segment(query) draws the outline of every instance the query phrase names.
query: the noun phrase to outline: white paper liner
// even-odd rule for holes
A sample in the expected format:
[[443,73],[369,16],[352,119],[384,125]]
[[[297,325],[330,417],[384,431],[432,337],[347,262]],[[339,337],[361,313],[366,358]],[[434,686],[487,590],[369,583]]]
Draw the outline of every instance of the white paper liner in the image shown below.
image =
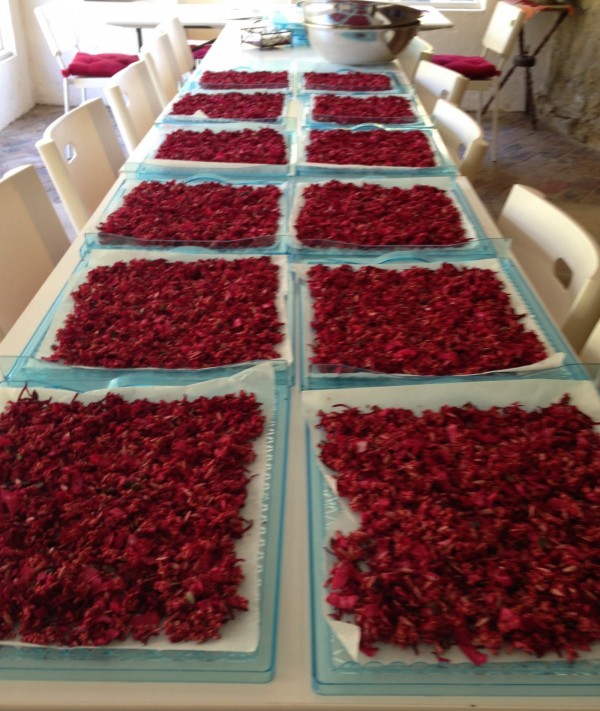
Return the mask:
[[[248,467],[249,482],[247,489],[247,500],[240,514],[246,519],[251,520],[253,524],[243,537],[235,542],[236,554],[242,561],[244,579],[238,589],[238,594],[248,599],[249,607],[248,611],[240,612],[223,626],[221,639],[202,642],[170,642],[165,634],[153,637],[145,644],[133,640],[113,643],[101,648],[120,649],[181,650],[198,650],[209,652],[252,652],[258,647],[260,632],[260,545],[264,527],[261,510],[266,491],[267,474],[272,454],[269,432],[273,421],[275,396],[273,367],[268,364],[260,364],[235,375],[186,386],[149,386],[103,389],[77,394],[77,400],[85,404],[101,400],[109,393],[121,395],[127,401],[146,399],[153,402],[177,400],[186,397],[190,400],[200,397],[213,397],[243,391],[255,394],[266,420],[263,434],[252,443],[256,458]],[[74,392],[48,388],[29,388],[38,392],[42,400],[51,397],[54,402],[70,403],[74,397]],[[0,388],[0,410],[4,410],[8,402],[17,400],[22,388]],[[39,647],[56,645],[36,645],[13,640],[0,640],[0,646]],[[83,649],[88,647],[80,646],[74,649]]]
[[[572,403],[597,423],[594,429],[600,433],[600,396],[590,381],[540,380],[497,382],[469,382],[467,387],[462,383],[446,383],[384,388],[356,388],[306,391],[302,393],[304,416],[308,427],[311,453],[333,494],[337,495],[333,472],[319,460],[319,443],[326,439],[323,431],[317,428],[320,411],[330,412],[339,404],[367,410],[374,404],[382,408],[395,407],[408,409],[419,415],[426,409],[438,410],[444,405],[460,407],[470,403],[480,409],[487,409],[494,406],[503,407],[518,403],[528,410],[547,406],[559,400],[566,393],[570,394]],[[392,644],[377,643],[379,650],[373,658],[359,652],[360,628],[352,623],[333,620],[330,616],[333,609],[326,601],[327,590],[321,597],[321,613],[352,660],[363,665],[375,663],[384,665],[399,661],[405,664],[429,663],[437,665],[438,661],[431,645],[419,645],[419,654]],[[340,498],[340,511],[327,527],[323,544],[324,550],[328,550],[330,538],[337,531],[347,533],[358,528],[360,523],[359,517],[349,509],[345,500]],[[548,662],[565,660],[555,653],[550,653],[539,659],[523,652],[514,651],[495,654],[488,653],[488,663]],[[451,662],[463,663],[468,660],[458,647],[452,647],[442,655]],[[600,644],[595,644],[589,652],[580,651],[578,660],[600,661]],[[335,560],[334,555],[326,554],[323,559],[323,579],[327,578],[331,566]]]
[[[158,250],[127,249],[119,250],[107,250],[95,249],[90,251],[86,269],[73,274],[66,284],[65,298],[60,302],[48,328],[34,356],[39,359],[50,357],[53,353],[52,345],[57,342],[57,331],[64,326],[67,316],[74,310],[73,292],[86,281],[90,270],[100,266],[109,266],[122,261],[130,261],[134,259],[147,259],[154,260],[163,259],[173,262],[192,262],[200,260],[221,259],[228,260],[257,258],[256,257],[225,254],[212,255],[192,253],[171,253]],[[283,325],[283,340],[277,347],[281,358],[291,365],[293,361],[293,354],[289,320],[287,311],[288,291],[288,267],[286,258],[279,255],[271,255],[267,257],[279,267],[279,288],[276,297],[276,306],[279,318]]]
[[[450,248],[462,250],[472,248],[479,239],[470,220],[452,192],[453,183],[451,178],[442,176],[432,176],[382,179],[369,178],[360,178],[349,180],[332,176],[327,180],[322,180],[311,182],[300,182],[296,184],[294,199],[290,215],[290,227],[289,231],[293,246],[298,249],[308,250],[319,249],[352,250],[363,249],[367,255],[369,249],[395,251],[435,249],[446,249]],[[296,223],[305,203],[304,192],[310,185],[323,184],[332,180],[362,186],[366,184],[375,184],[387,189],[394,187],[406,190],[418,185],[432,186],[444,191],[447,197],[460,214],[461,224],[465,231],[468,242],[455,245],[412,245],[408,244],[364,246],[350,242],[344,243],[337,241],[317,247],[313,247],[300,241],[297,236]],[[453,188],[458,189],[455,183]]]
[[[456,261],[451,262],[454,266],[472,268],[489,269],[495,272],[500,280],[504,285],[504,289],[509,296],[511,305],[516,314],[525,314],[521,321],[525,329],[534,332],[543,344],[546,350],[550,355],[535,363],[517,367],[466,374],[457,373],[452,375],[482,375],[494,373],[506,373],[528,371],[538,371],[558,367],[564,363],[566,354],[562,352],[556,352],[532,316],[528,307],[505,274],[497,259],[480,259],[466,262]],[[309,335],[314,338],[314,333],[310,324],[314,318],[313,299],[309,297],[304,300],[303,307],[303,314],[301,326],[303,335],[304,363],[310,364],[310,352]],[[448,261],[432,262],[407,262],[385,263],[374,260],[368,265],[383,269],[402,271],[415,267],[420,267],[435,270]],[[392,377],[396,375],[405,378],[413,378],[426,377],[427,374],[383,373],[359,372],[357,373],[325,373],[326,377],[337,377],[350,380],[367,378],[376,379],[383,376]],[[307,281],[307,272],[311,264],[296,264],[295,270],[301,280]],[[350,264],[355,271],[367,264]],[[331,263],[331,267],[340,266]]]

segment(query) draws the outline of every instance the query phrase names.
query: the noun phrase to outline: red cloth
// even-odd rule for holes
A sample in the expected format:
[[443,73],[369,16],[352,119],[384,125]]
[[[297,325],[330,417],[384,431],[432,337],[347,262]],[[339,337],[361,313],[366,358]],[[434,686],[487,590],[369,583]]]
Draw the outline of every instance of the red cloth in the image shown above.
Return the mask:
[[138,56],[114,53],[89,54],[82,52],[78,52],[73,59],[66,70],[62,70],[63,76],[111,77],[130,64],[138,60]]
[[466,76],[468,79],[479,80],[488,79],[492,77],[501,74],[495,65],[484,58],[480,56],[440,55],[434,55],[431,60],[436,64],[444,66]]

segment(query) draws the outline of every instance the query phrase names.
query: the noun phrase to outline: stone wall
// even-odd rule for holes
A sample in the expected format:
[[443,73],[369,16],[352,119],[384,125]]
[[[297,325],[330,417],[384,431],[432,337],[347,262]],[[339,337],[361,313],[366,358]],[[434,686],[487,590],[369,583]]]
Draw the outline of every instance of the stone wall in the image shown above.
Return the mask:
[[537,112],[556,130],[594,148],[600,149],[600,0],[575,0],[576,13],[564,21],[553,38],[550,65],[545,86],[538,87]]

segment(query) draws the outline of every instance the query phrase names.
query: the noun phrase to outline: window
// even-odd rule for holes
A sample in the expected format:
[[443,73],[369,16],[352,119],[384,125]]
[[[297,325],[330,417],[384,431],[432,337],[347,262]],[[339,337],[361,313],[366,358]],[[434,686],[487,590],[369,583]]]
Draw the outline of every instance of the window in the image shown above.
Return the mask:
[[14,54],[14,37],[8,0],[0,0],[0,61]]

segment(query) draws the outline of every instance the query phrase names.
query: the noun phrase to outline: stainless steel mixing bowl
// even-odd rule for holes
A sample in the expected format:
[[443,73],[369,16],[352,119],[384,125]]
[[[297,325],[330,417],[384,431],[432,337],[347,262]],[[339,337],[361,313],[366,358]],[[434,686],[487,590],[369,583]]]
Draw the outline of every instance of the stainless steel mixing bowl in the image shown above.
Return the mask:
[[389,27],[358,29],[343,27],[328,27],[305,22],[309,44],[317,53],[330,62],[343,65],[356,65],[375,64],[394,60],[417,33],[419,28],[419,22],[397,27]]
[[315,25],[338,27],[348,27],[357,29],[366,28],[410,25],[419,20],[423,11],[396,3],[384,2],[373,0],[301,0],[297,4],[302,8],[305,21]]

